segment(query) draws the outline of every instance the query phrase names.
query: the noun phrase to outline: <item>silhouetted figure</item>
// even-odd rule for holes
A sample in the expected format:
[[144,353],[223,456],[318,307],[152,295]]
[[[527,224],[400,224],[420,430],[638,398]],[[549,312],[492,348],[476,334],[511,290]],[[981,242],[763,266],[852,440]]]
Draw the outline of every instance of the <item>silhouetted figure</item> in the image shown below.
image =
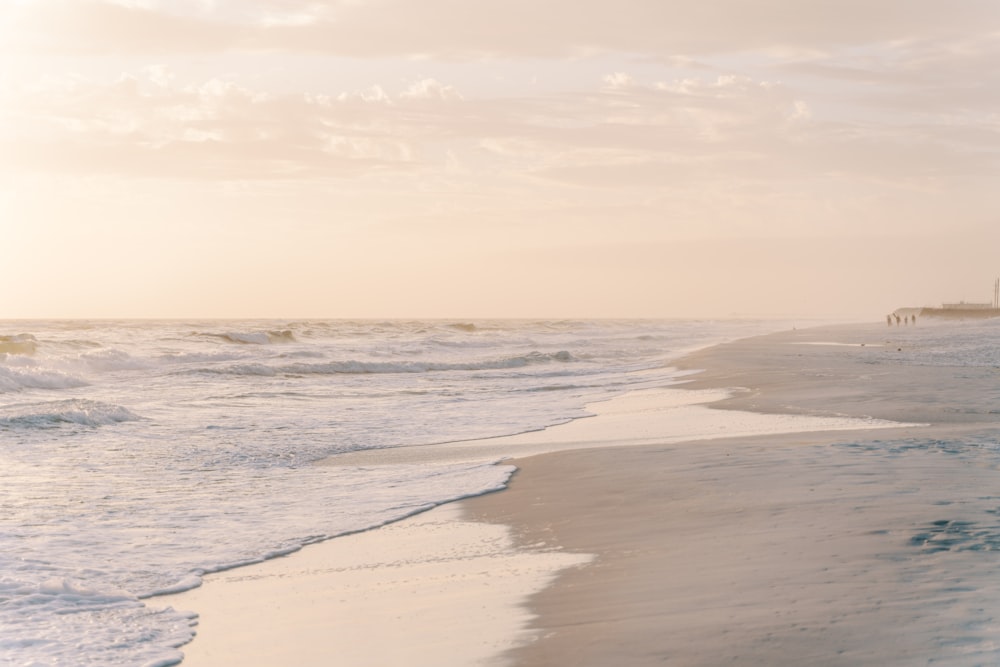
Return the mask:
[[887,326],[892,326],[892,317],[891,315],[887,315],[886,318],[887,322]]
[[896,325],[899,326],[901,319],[899,315],[895,313],[894,318],[895,316]]

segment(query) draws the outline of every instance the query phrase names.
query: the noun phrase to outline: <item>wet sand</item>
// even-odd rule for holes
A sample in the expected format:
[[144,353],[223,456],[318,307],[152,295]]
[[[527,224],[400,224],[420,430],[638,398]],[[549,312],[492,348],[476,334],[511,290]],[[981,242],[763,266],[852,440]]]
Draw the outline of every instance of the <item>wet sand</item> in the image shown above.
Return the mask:
[[[981,456],[973,443],[996,432],[995,415],[962,407],[970,382],[993,387],[989,371],[910,367],[892,361],[902,343],[876,327],[854,326],[788,332],[711,348],[681,360],[682,368],[707,370],[691,377],[686,386],[717,398],[719,388],[744,388],[711,408],[662,405],[677,394],[653,392],[610,402],[599,416],[532,434],[454,447],[454,456],[514,451],[518,469],[506,491],[475,498],[386,528],[313,546],[287,558],[207,578],[204,588],[161,601],[203,615],[198,638],[184,649],[190,665],[316,664],[509,665],[834,665],[995,664],[1000,631],[1000,576],[991,549],[1000,550],[1000,485],[995,458]],[[818,431],[817,423],[838,428],[843,415],[910,421],[924,426]],[[411,448],[414,463],[446,450]],[[786,414],[824,416],[830,422],[797,421]],[[948,445],[958,437],[974,445]]]
[[892,362],[902,343],[876,327],[855,326],[787,332],[710,348],[682,360],[681,368],[707,368],[690,382],[692,388],[743,387],[743,391],[712,407],[778,413],[868,416],[928,423],[921,427],[874,431],[826,432],[729,438],[696,443],[555,453],[514,462],[520,469],[505,492],[463,503],[469,518],[512,525],[521,544],[555,544],[566,550],[596,555],[590,565],[567,571],[530,601],[539,640],[509,652],[513,665],[835,665],[996,664],[1000,637],[1000,547],[1000,482],[996,455],[982,456],[980,449],[946,444],[957,438],[973,441],[996,436],[996,415],[964,409],[966,392],[994,390],[993,370],[916,367]]
[[199,612],[197,639],[183,647],[185,666],[273,667],[277,665],[319,666],[438,665],[443,667],[482,664],[511,647],[533,639],[527,626],[529,614],[522,604],[524,596],[550,582],[558,571],[590,559],[586,556],[515,549],[507,526],[463,520],[457,504],[450,504],[381,528],[313,545],[289,556],[208,576],[202,588],[149,601]]

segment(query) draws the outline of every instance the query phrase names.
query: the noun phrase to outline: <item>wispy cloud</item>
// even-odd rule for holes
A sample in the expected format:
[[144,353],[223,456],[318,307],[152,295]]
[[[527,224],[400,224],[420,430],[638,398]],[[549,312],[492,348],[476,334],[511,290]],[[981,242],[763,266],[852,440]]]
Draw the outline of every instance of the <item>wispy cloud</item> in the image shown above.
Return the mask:
[[18,95],[9,93],[4,101],[0,137],[6,149],[0,152],[0,165],[8,168],[87,172],[106,171],[125,176],[158,176],[185,179],[218,178],[241,179],[275,179],[328,175],[351,176],[375,169],[408,168],[412,162],[412,150],[405,132],[394,131],[395,107],[385,114],[370,114],[364,107],[377,105],[379,100],[348,97],[337,99],[304,95],[276,95],[248,89],[216,78],[197,85],[176,85],[161,67],[136,76],[125,75],[111,85],[77,80],[57,81]]
[[17,48],[89,52],[216,52],[232,50],[306,51],[351,56],[413,56],[463,59],[489,57],[576,57],[603,52],[641,53],[668,56],[779,49],[815,52],[874,42],[904,42],[915,38],[952,39],[981,32],[999,18],[995,4],[982,0],[955,0],[945,9],[934,0],[887,0],[874,4],[857,0],[804,0],[792,3],[775,0],[754,3],[710,0],[694,3],[665,3],[658,0],[622,0],[612,3],[595,0],[556,0],[542,3],[525,0],[421,0],[343,0],[336,2],[295,0],[246,3],[235,0],[168,2],[161,0],[37,0],[4,13],[6,21],[19,14],[20,29],[8,42]]
[[184,179],[354,178],[393,170],[434,172],[458,161],[485,180],[519,172],[521,178],[549,179],[573,186],[669,190],[730,180],[752,182],[778,178],[799,181],[840,174],[904,186],[932,178],[940,184],[991,167],[1000,149],[1000,137],[988,122],[957,124],[949,116],[930,123],[924,112],[846,121],[825,108],[826,100],[804,88],[738,75],[642,82],[621,71],[608,74],[589,91],[541,94],[531,98],[468,98],[455,86],[430,78],[413,81],[393,96],[378,85],[333,95],[272,93],[217,79],[183,84],[164,67],[154,67],[104,83],[70,77],[3,94],[0,167],[71,172],[106,171],[125,177],[154,176]]

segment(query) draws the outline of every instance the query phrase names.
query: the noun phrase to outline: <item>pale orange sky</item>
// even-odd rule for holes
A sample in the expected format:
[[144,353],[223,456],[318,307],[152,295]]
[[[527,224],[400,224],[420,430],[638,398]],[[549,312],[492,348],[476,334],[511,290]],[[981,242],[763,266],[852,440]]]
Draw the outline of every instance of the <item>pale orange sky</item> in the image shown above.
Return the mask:
[[777,1],[533,0],[0,0],[0,280],[0,319],[20,317],[722,317],[738,314],[881,318],[896,306],[989,300],[1000,269],[997,164],[1000,141],[1000,4],[992,0]]

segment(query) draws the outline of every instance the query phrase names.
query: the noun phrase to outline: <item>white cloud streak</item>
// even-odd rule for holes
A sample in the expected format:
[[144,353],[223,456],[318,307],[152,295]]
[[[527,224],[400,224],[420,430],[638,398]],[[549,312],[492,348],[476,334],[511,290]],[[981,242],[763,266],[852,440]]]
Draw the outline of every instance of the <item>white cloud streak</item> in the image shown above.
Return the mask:
[[773,179],[806,180],[841,174],[908,187],[931,179],[942,184],[996,166],[1000,137],[991,123],[956,125],[945,118],[931,124],[923,117],[893,117],[891,125],[875,120],[847,123],[824,116],[822,97],[813,103],[807,90],[738,75],[682,79],[641,84],[625,73],[612,73],[590,91],[513,99],[466,99],[456,87],[430,78],[415,81],[393,96],[380,86],[336,95],[280,94],[252,90],[223,79],[183,84],[165,67],[152,67],[109,83],[70,79],[6,94],[0,112],[1,168],[70,172],[101,170],[124,177],[151,176],[181,179],[358,178],[374,172],[421,170],[429,174],[458,159],[488,183],[491,178],[510,173],[582,187],[626,187],[669,191],[695,183],[750,182]]
[[20,29],[9,40],[16,48],[92,52],[186,53],[237,50],[303,51],[353,56],[415,56],[463,59],[489,57],[573,57],[602,52],[630,52],[665,56],[723,53],[769,49],[813,53],[876,42],[906,43],[917,38],[950,39],[979,34],[997,23],[1000,7],[988,0],[956,0],[945,7],[935,0],[884,0],[874,4],[860,0],[822,0],[738,2],[731,0],[705,0],[695,3],[668,3],[657,0],[621,0],[612,4],[601,0],[557,0],[541,3],[524,0],[421,0],[347,0],[328,2],[297,0],[245,3],[234,0],[210,2],[112,2],[97,0],[38,0],[7,15],[19,14]]

